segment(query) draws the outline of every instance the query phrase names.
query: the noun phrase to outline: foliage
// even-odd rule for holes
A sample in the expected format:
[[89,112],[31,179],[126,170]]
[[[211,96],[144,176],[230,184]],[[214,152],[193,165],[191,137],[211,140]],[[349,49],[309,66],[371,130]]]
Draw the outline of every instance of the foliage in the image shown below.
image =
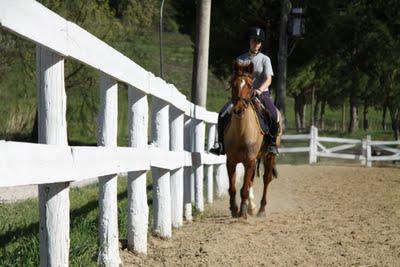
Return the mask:
[[[296,44],[294,52],[288,59],[288,94],[293,97],[304,95],[305,102],[300,104],[310,103],[314,87],[316,101],[326,103],[333,108],[339,108],[345,101],[349,100],[349,106],[356,108],[362,106],[366,109],[373,107],[391,106],[392,113],[396,113],[397,109],[393,100],[397,96],[396,85],[399,80],[398,72],[400,47],[399,43],[400,5],[398,1],[336,0],[320,1],[316,0],[292,1],[293,6],[302,6],[306,11],[306,36],[300,41],[289,40],[289,48]],[[235,57],[247,49],[246,31],[249,26],[257,25],[266,29],[268,38],[265,44],[265,52],[271,57],[274,69],[277,69],[276,57],[278,46],[280,0],[257,0],[251,1],[232,0],[228,1],[214,1],[212,7],[210,46],[210,63],[213,71],[221,80],[231,74],[231,62]],[[176,0],[174,6],[178,10],[177,20],[182,26],[180,31],[191,34],[194,40],[195,16],[196,1]]]

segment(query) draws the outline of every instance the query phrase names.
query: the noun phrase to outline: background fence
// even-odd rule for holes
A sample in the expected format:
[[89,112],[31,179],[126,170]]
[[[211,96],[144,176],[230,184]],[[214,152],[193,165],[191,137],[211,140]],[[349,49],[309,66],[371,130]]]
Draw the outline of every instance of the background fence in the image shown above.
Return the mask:
[[331,158],[360,161],[360,165],[366,165],[367,167],[371,167],[373,161],[400,161],[400,141],[372,141],[370,135],[367,135],[365,139],[353,139],[345,138],[327,137],[319,136],[317,127],[311,126],[309,134],[287,135],[283,135],[282,139],[286,145],[291,141],[304,141],[309,143],[309,146],[298,147],[292,146],[279,148],[281,153],[309,153],[309,164],[317,163],[318,157],[323,158]]
[[[40,227],[40,257],[41,265],[67,266],[69,261],[69,183],[99,176],[99,265],[116,266],[120,264],[118,243],[117,204],[117,173],[128,172],[128,211],[127,240],[129,249],[141,253],[147,253],[148,213],[146,183],[146,173],[151,169],[153,177],[154,233],[164,238],[171,237],[173,227],[180,228],[184,219],[191,220],[192,202],[199,211],[204,210],[203,181],[206,181],[206,201],[212,203],[215,186],[217,196],[226,193],[227,183],[224,157],[211,155],[205,152],[206,129],[208,129],[207,149],[213,145],[216,135],[217,115],[191,103],[172,85],[155,76],[75,24],[68,21],[34,1],[20,0],[0,0],[0,26],[37,43],[37,78],[39,118],[39,144],[0,141],[0,187],[35,184],[39,185]],[[100,82],[100,103],[98,121],[98,147],[67,146],[66,99],[64,80],[64,58],[77,60],[98,70]],[[309,153],[310,163],[316,163],[319,157],[328,157],[359,160],[368,166],[375,160],[400,160],[400,150],[389,146],[400,144],[400,142],[372,142],[368,136],[365,140],[319,137],[317,128],[312,127],[309,135],[285,135],[284,140],[301,140],[309,142],[309,146],[281,148],[281,153]],[[128,112],[129,116],[129,147],[117,147],[118,81],[127,84],[129,92]],[[361,144],[360,154],[337,153]],[[372,155],[373,146],[393,154],[384,156]],[[148,121],[151,121],[151,145],[148,139]],[[327,148],[323,142],[344,144]],[[148,96],[152,97],[151,111],[148,102]]]

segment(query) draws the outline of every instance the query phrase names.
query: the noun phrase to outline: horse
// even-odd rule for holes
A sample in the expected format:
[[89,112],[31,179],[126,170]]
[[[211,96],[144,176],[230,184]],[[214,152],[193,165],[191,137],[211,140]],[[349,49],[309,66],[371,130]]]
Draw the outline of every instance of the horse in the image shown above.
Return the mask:
[[[236,61],[234,64],[234,75],[231,81],[231,99],[233,106],[230,121],[224,131],[224,145],[227,158],[227,169],[229,180],[230,209],[232,217],[240,217],[247,220],[247,214],[255,215],[256,206],[253,201],[254,197],[252,187],[256,170],[257,161],[263,160],[264,167],[263,181],[264,185],[260,208],[256,216],[261,217],[267,216],[265,210],[267,202],[267,188],[272,179],[273,174],[276,174],[275,163],[275,155],[270,153],[266,153],[263,144],[265,134],[262,130],[256,112],[255,104],[257,100],[254,92],[252,88],[252,76],[254,69],[253,64],[243,65]],[[236,203],[236,164],[243,163],[245,170],[243,185],[240,192],[241,198],[240,211]],[[279,145],[282,132],[281,127],[277,139],[277,145]]]

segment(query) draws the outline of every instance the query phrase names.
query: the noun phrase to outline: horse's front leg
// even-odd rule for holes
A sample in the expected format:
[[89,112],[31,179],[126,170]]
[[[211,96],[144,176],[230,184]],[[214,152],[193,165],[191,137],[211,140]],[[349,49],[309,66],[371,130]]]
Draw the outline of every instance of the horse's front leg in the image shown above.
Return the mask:
[[241,205],[240,212],[239,216],[246,219],[247,217],[249,202],[249,193],[253,178],[255,174],[256,164],[256,160],[254,159],[255,160],[250,160],[244,164],[245,166],[245,172],[243,184],[241,191]]
[[231,216],[235,218],[238,217],[238,207],[236,201],[236,167],[237,163],[231,162],[228,159],[227,161],[227,170],[229,178],[229,186],[230,204]]
[[252,181],[250,185],[249,194],[249,207],[248,214],[253,216],[256,215],[256,204],[254,202],[254,195],[253,188],[254,174],[253,177]]

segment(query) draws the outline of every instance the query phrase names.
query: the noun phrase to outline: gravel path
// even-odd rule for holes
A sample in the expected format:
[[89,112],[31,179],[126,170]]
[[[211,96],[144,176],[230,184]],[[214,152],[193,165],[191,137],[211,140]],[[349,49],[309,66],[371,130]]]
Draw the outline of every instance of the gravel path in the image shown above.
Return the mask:
[[[376,168],[329,166],[297,166],[279,165],[280,178],[273,180],[269,189],[267,218],[263,219],[251,217],[246,221],[229,218],[228,199],[217,200],[212,206],[208,206],[203,216],[190,223],[185,223],[184,227],[174,231],[172,239],[165,241],[150,236],[148,257],[134,255],[125,250],[121,252],[125,266],[139,265],[144,266],[356,266],[400,266],[400,170],[396,168]],[[255,195],[258,203],[260,197],[261,179],[256,178]]]

